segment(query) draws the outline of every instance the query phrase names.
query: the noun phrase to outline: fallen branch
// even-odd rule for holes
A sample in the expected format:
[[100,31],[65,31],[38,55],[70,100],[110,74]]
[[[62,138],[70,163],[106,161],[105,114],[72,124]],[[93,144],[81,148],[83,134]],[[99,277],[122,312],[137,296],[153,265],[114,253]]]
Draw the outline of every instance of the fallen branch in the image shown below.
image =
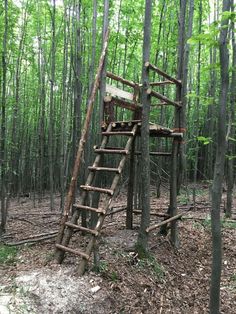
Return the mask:
[[26,222],[31,224],[35,226],[37,226],[37,224],[27,219],[23,218],[22,218],[15,216],[16,217],[12,217],[8,220],[12,220],[16,219],[17,220]]
[[[169,218],[171,216],[169,214],[163,213],[154,212],[150,212],[150,215],[161,217],[165,217]],[[133,213],[136,214],[142,214],[142,211],[140,210],[133,210]]]
[[9,242],[11,243],[4,242],[5,245],[10,246],[17,246],[22,245],[27,243],[28,245],[29,243],[31,244],[46,240],[53,238],[55,238],[57,234],[57,231],[56,231],[45,234],[41,234],[33,236],[31,236],[25,239],[15,242]]

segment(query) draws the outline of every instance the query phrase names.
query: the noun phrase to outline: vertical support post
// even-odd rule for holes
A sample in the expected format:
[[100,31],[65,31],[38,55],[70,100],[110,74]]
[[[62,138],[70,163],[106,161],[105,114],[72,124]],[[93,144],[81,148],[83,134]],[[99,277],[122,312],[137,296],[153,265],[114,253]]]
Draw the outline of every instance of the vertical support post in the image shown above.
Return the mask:
[[[178,140],[174,139],[173,141],[172,148],[171,166],[170,185],[170,199],[169,212],[171,217],[177,215],[177,164],[178,144],[179,146]],[[173,221],[172,223],[171,221],[171,241],[174,247],[177,248],[179,247],[179,242],[177,225],[177,221]]]
[[135,138],[132,144],[130,156],[130,160],[129,179],[128,187],[127,204],[126,223],[126,228],[128,229],[132,229],[133,227],[133,203],[134,189],[135,171]]

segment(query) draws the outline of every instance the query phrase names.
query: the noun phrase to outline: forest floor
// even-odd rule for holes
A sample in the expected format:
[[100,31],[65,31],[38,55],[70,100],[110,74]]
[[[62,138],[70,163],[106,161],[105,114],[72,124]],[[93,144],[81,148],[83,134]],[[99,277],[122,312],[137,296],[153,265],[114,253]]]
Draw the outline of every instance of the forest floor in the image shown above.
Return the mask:
[[[187,197],[184,193],[179,196],[179,203],[186,212],[183,219],[178,223],[179,227],[180,248],[174,251],[168,236],[164,237],[159,234],[159,229],[151,233],[149,242],[150,256],[146,259],[139,259],[135,253],[134,248],[137,238],[140,215],[136,215],[134,221],[134,230],[125,230],[125,211],[106,218],[106,223],[99,241],[100,263],[99,271],[95,272],[90,264],[88,272],[81,278],[76,275],[77,258],[68,254],[62,265],[56,264],[53,258],[54,254],[54,238],[34,244],[27,244],[15,247],[7,247],[0,244],[0,314],[17,313],[59,313],[100,313],[120,313],[149,313],[198,314],[208,313],[210,275],[211,271],[211,245],[210,212],[208,189],[201,184],[197,192],[197,207],[189,211],[186,211]],[[15,242],[41,234],[57,231],[60,218],[59,212],[50,212],[49,205],[49,198],[46,197],[41,204],[36,202],[35,207],[30,199],[11,200],[7,232],[2,240],[9,243]],[[236,221],[222,220],[223,254],[221,292],[221,313],[230,314],[236,312]],[[161,212],[168,206],[168,198],[165,194],[157,200],[153,191],[151,205],[152,211]],[[124,192],[113,204],[119,206],[125,205],[126,200]],[[151,216],[152,224],[162,220],[155,216]],[[59,197],[55,200],[59,208]],[[3,259],[3,251],[7,255]],[[234,197],[234,210],[236,203]]]

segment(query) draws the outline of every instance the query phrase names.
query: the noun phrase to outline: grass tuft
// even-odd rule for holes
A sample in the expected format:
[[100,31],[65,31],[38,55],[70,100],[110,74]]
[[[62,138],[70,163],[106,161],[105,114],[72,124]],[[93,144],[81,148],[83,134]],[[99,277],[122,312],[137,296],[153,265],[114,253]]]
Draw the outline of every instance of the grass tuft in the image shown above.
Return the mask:
[[18,250],[18,248],[13,246],[11,247],[9,247],[4,245],[0,245],[0,264],[11,265],[15,263],[16,261],[16,257]]

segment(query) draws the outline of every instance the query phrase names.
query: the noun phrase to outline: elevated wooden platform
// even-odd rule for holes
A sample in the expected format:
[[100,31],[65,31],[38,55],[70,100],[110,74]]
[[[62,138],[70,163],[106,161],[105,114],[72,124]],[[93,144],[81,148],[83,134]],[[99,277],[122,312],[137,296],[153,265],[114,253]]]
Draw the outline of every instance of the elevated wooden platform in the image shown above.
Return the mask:
[[[182,138],[184,134],[180,132],[176,132],[176,130],[161,126],[157,124],[149,122],[149,128],[150,136],[153,137],[173,137],[171,138],[177,137]],[[113,132],[117,132],[117,135],[121,134],[118,132],[130,132],[135,124],[139,125],[138,126],[138,129],[136,135],[139,136],[141,135],[141,120],[133,120],[129,121],[118,121],[112,122]],[[105,122],[102,126],[102,130],[103,132],[107,130],[108,125]]]

